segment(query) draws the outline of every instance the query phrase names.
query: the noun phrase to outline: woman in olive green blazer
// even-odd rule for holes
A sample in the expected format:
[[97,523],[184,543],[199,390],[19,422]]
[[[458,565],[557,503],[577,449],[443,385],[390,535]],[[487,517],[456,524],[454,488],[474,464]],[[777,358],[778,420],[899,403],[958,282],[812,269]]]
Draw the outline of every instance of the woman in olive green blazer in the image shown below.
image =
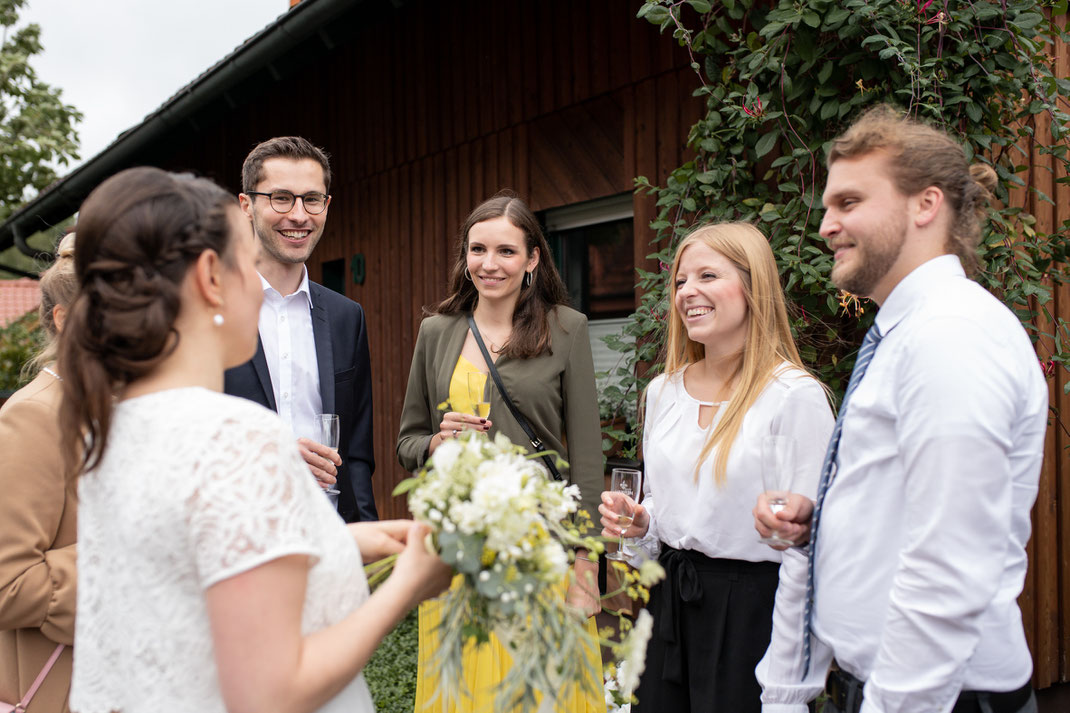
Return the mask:
[[[490,409],[488,418],[455,411],[440,412],[439,405],[449,400],[451,382],[466,369],[487,373],[486,362],[468,327],[467,316],[472,314],[511,399],[547,449],[554,450],[570,464],[560,473],[581,490],[581,507],[594,518],[604,482],[596,387],[586,317],[567,306],[568,297],[535,216],[519,198],[501,193],[474,209],[462,228],[448,296],[421,324],[410,371],[397,446],[398,461],[408,470],[417,471],[440,444],[466,430],[501,433],[530,451],[530,442],[491,381],[488,386]],[[425,710],[436,686],[422,672],[434,642],[433,617],[426,608],[421,608],[419,673],[415,710],[454,713],[489,710],[495,675],[504,669],[504,648],[493,639],[478,655],[466,656],[464,676],[474,694],[443,708],[440,700]],[[574,582],[567,591],[567,601],[591,617],[600,610],[597,586],[598,562],[582,551],[577,553]],[[576,713],[605,708],[601,699],[589,701],[579,692],[561,708]]]
[[[548,315],[552,352],[525,359],[500,356],[495,363],[504,385],[515,405],[528,421],[547,449],[556,451],[570,464],[561,470],[562,475],[580,487],[583,507],[592,517],[596,513],[603,484],[603,461],[595,379],[586,316],[566,306],[557,306]],[[466,314],[438,315],[426,317],[421,324],[410,372],[397,447],[398,460],[409,472],[419,469],[427,459],[429,444],[434,434],[439,434],[443,413],[437,406],[448,400],[450,379],[469,333]],[[491,434],[499,430],[517,444],[531,450],[527,437],[492,384],[490,391]]]

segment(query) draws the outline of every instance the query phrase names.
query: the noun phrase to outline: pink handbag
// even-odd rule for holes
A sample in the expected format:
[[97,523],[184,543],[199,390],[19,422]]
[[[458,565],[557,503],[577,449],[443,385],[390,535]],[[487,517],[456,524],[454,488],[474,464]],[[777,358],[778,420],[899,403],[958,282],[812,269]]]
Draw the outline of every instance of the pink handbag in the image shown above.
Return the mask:
[[22,700],[14,704],[0,702],[0,713],[24,713],[38,689],[45,679],[59,657],[66,645],[61,644],[56,647],[32,684],[23,697]]

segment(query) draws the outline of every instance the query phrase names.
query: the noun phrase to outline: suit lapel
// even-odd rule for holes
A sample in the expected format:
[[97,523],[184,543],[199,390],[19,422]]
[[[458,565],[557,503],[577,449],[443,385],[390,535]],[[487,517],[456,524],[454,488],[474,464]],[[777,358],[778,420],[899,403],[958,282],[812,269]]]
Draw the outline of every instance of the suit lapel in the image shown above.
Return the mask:
[[319,373],[319,382],[322,405],[322,413],[335,413],[335,393],[332,339],[330,329],[329,316],[326,308],[321,304],[316,291],[310,281],[310,291],[313,303],[311,315],[317,361]]
[[253,358],[252,363],[256,374],[265,395],[266,403],[269,408],[277,412],[278,408],[275,400],[274,393],[269,370],[266,360],[266,356],[261,339],[258,335],[257,350]]

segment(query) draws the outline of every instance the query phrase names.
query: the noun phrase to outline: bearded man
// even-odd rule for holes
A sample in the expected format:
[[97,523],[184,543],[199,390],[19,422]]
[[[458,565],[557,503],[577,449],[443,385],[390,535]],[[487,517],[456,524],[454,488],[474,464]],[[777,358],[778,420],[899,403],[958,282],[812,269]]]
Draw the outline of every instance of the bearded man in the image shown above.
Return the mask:
[[776,529],[806,548],[789,548],[784,558],[803,558],[793,569],[804,574],[779,585],[771,644],[756,672],[763,687],[764,712],[803,713],[824,686],[830,700],[824,711],[876,713],[1017,713],[1037,710],[1030,684],[1032,665],[1017,601],[1026,577],[1030,511],[1037,494],[1049,393],[1029,339],[1016,315],[966,275],[978,266],[979,218],[997,178],[989,165],[969,165],[962,147],[947,134],[882,106],[869,111],[831,144],[821,232],[835,254],[832,282],[881,306],[860,350],[828,449],[816,503],[797,495],[776,515],[761,498],[754,510],[757,531],[765,535]]

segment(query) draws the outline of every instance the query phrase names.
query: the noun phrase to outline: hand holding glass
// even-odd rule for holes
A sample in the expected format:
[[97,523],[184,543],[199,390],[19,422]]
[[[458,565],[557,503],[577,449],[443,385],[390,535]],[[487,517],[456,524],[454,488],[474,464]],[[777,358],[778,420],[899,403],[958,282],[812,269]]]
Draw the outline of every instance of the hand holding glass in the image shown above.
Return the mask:
[[489,375],[481,372],[471,372],[467,374],[469,399],[472,404],[473,412],[477,417],[484,419],[489,417],[490,406],[489,397],[487,393],[487,384],[489,380]]
[[[613,468],[611,478],[611,491],[622,493],[633,500],[637,498],[641,483],[641,472],[633,469],[619,468]],[[633,520],[634,513],[626,502],[622,502],[622,509],[618,511],[618,524],[621,530],[617,550],[606,555],[607,559],[623,561],[625,557],[623,553],[623,547],[624,541],[623,530],[630,526]]]
[[[775,514],[779,512],[787,505],[791,490],[796,467],[795,451],[796,443],[794,437],[782,435],[767,435],[763,438],[761,453],[761,474],[766,500],[771,511]],[[783,538],[775,530],[770,537],[763,537],[758,540],[764,544],[793,545],[793,541]]]
[[[336,414],[320,414],[320,419],[321,433],[320,442],[337,453],[340,441],[340,417]],[[340,491],[334,486],[325,489],[324,491],[332,502],[336,504]]]

